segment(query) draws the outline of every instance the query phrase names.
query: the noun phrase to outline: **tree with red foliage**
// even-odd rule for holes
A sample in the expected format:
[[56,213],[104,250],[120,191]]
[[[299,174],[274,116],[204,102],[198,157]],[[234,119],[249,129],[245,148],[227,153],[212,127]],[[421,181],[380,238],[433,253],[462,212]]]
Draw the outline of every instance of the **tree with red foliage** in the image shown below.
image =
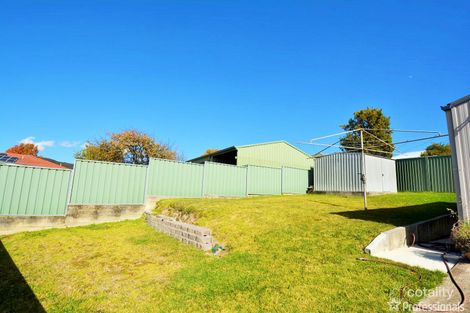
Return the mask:
[[13,153],[25,155],[30,155],[37,156],[38,154],[38,148],[35,144],[31,143],[21,143],[18,145],[16,145],[10,148],[5,152],[9,153]]

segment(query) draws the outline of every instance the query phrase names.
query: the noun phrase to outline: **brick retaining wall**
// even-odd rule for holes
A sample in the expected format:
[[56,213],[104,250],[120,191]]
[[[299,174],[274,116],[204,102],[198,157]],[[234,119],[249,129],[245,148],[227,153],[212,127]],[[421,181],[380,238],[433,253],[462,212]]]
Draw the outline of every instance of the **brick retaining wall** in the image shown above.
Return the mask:
[[214,243],[212,236],[211,230],[207,228],[185,223],[180,222],[173,218],[162,215],[156,215],[156,216],[146,212],[145,215],[146,222],[153,228],[158,231],[162,232],[183,242],[189,244],[206,251],[211,249]]

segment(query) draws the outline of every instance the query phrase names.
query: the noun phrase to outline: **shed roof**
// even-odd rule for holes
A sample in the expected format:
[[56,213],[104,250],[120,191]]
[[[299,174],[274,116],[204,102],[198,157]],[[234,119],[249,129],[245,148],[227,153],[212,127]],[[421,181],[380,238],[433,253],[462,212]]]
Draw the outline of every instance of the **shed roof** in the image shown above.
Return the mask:
[[284,140],[277,140],[279,141],[274,141],[258,143],[253,144],[243,145],[231,146],[217,151],[209,154],[204,155],[188,160],[190,162],[213,156],[215,156],[236,150],[240,149],[253,147],[257,146],[273,144],[282,143],[286,144],[291,147],[295,149],[305,155],[309,157],[312,157],[309,154],[301,150],[288,142]]
[[245,145],[235,146],[236,149],[243,148],[251,147],[256,146],[266,145],[271,144],[282,143],[286,144],[300,152],[309,157],[312,157],[309,154],[301,150],[295,146],[284,140],[277,140],[279,141],[274,141],[258,143],[254,144]]
[[450,103],[446,105],[441,107],[442,110],[446,111],[450,110],[455,107],[470,101],[470,95],[467,95]]

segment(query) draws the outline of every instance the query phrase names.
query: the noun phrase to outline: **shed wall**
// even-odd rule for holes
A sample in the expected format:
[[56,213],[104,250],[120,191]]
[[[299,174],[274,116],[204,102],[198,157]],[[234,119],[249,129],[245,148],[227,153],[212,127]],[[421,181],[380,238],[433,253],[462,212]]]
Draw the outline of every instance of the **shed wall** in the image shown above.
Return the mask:
[[[314,190],[324,192],[362,192],[364,187],[361,180],[362,164],[362,158],[360,153],[338,153],[322,157],[316,159],[314,173]],[[384,192],[391,193],[397,192],[395,162],[384,158],[366,155],[366,169],[367,191],[370,192],[380,193]]]
[[470,220],[470,100],[467,96],[462,103],[453,107],[447,108],[446,113],[447,121],[452,152],[452,160],[453,166],[454,182],[457,198],[457,203],[460,219]]
[[361,154],[357,153],[339,153],[320,157],[315,160],[314,179],[314,190],[324,192],[359,192],[363,191],[363,186],[360,178],[361,168]]
[[241,166],[248,165],[254,165],[280,168],[284,166],[305,169],[310,169],[313,165],[313,160],[306,154],[284,142],[278,142],[276,143],[272,143],[256,145],[236,147],[237,149],[237,165]]

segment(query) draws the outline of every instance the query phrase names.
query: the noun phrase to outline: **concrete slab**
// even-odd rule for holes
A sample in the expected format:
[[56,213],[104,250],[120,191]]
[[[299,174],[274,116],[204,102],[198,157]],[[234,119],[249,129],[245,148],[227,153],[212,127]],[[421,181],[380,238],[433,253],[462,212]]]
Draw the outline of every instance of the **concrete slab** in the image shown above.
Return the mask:
[[[449,312],[463,312],[470,313],[470,304],[465,302],[461,308],[456,308],[460,301],[460,294],[448,276],[441,285],[437,287],[431,295],[420,302],[419,307],[415,308],[414,312],[422,312],[422,308],[431,308],[445,310]],[[470,263],[466,262],[462,262],[453,267],[452,273],[456,281],[459,285],[467,298],[470,297]],[[468,298],[466,302],[469,302]]]
[[[441,257],[442,253],[434,250],[427,249],[420,247],[412,246],[414,247],[403,247],[388,251],[382,251],[374,254],[374,256],[395,261],[413,266],[421,267],[432,271],[437,270],[447,273],[447,270],[443,262]],[[448,254],[449,266],[452,268],[458,261],[461,255],[457,254]]]

